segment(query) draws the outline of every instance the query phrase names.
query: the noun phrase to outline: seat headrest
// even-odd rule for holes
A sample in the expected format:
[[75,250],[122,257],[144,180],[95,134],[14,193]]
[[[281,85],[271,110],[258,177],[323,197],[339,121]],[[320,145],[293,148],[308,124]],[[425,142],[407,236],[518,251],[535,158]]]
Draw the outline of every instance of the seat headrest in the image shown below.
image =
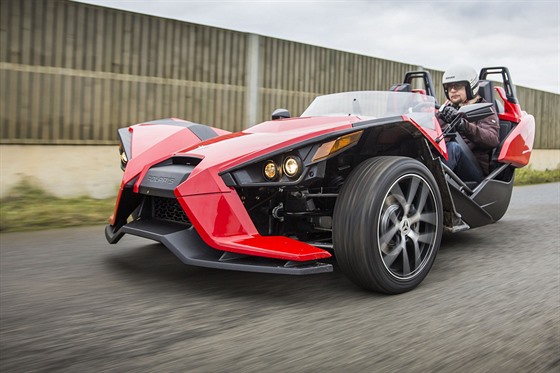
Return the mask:
[[398,84],[392,85],[389,89],[389,91],[400,92],[412,92],[412,89],[411,84],[407,83],[400,83]]
[[494,85],[492,81],[484,80],[480,80],[479,83],[479,89],[478,93],[484,100],[488,102],[493,103],[495,102],[494,95]]

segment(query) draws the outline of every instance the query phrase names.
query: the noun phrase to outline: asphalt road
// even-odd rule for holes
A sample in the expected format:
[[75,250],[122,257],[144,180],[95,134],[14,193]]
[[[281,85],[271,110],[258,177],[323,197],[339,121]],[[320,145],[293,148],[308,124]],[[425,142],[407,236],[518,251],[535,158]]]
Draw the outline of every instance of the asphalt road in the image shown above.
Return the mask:
[[27,233],[0,234],[0,372],[58,371],[73,372],[374,372],[560,372],[560,183],[515,188],[512,203],[506,216],[496,224],[445,238],[434,267],[424,282],[415,291],[397,296],[388,296],[362,291],[349,282],[336,268],[334,273],[302,277],[231,272],[185,266],[162,246],[139,238],[125,237],[116,247],[106,244],[101,226]]

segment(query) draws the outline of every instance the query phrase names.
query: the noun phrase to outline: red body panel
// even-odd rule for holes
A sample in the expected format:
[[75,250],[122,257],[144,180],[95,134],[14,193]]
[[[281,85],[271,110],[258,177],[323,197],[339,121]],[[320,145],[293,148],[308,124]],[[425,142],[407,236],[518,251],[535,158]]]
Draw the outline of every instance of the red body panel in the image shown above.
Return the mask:
[[504,88],[500,87],[494,87],[495,91],[497,92],[504,104],[504,112],[498,115],[501,121],[508,121],[517,124],[512,131],[508,135],[503,144],[497,161],[504,163],[510,163],[516,167],[525,167],[529,162],[534,141],[535,129],[535,121],[533,116],[521,111],[520,105],[512,102],[508,101]]
[[[219,137],[199,143],[175,154],[179,156],[190,156],[202,159],[201,163],[194,169],[187,181],[177,187],[175,192],[177,196],[184,196],[198,194],[204,194],[216,192],[229,192],[229,188],[225,186],[218,174],[225,170],[271,152],[297,144],[309,139],[325,134],[351,128],[353,122],[360,120],[354,117],[332,118],[301,118],[270,122],[266,122],[258,126],[258,130],[254,127],[238,133]],[[270,130],[265,132],[263,128]]]
[[517,123],[521,120],[522,114],[521,109],[519,104],[512,103],[508,101],[506,95],[505,90],[501,87],[495,87],[496,92],[498,93],[504,104],[504,113],[501,113],[498,115],[500,120],[508,121],[512,122]]
[[[200,139],[187,128],[178,126],[159,125],[139,124],[128,128],[132,135],[131,151],[134,157],[129,160],[125,169],[118,195],[113,215],[108,219],[111,225],[115,224],[114,220],[117,213],[122,191],[125,186],[139,174],[145,174],[150,167],[169,158],[169,155],[183,148],[189,143],[194,144],[200,142]],[[135,192],[138,192],[138,182],[135,186]]]
[[534,141],[535,129],[535,121],[533,116],[524,112],[519,123],[511,132],[505,140],[499,155],[498,162],[509,163],[516,167],[521,167],[526,166],[529,162],[532,151]]
[[221,250],[242,254],[297,261],[305,261],[331,257],[329,252],[301,242],[282,236],[263,236],[259,235],[251,220],[236,193],[217,193],[177,198],[193,222],[194,227],[208,245]]
[[425,137],[444,158],[446,160],[448,160],[448,154],[445,141],[441,141],[437,142],[436,139],[442,135],[442,130],[440,125],[435,116],[433,119],[435,129],[433,130],[429,128],[423,127],[418,124],[412,119],[403,114],[403,120],[411,122]]
[[[145,143],[134,147],[137,155],[130,160],[126,167],[117,202],[118,206],[122,190],[126,184],[138,176],[133,191],[138,192],[139,186],[150,167],[167,159],[171,156],[186,156],[202,159],[186,181],[175,188],[175,195],[195,228],[205,242],[216,249],[243,254],[297,261],[305,261],[331,257],[329,252],[283,236],[260,236],[236,192],[225,185],[219,173],[230,168],[271,152],[282,149],[325,134],[351,128],[353,122],[361,121],[358,117],[345,117],[325,118],[298,118],[266,122],[242,132],[225,135],[201,142],[196,140],[188,128],[156,125],[140,125],[132,127],[134,141],[139,140]],[[161,131],[156,144],[148,146],[152,132]],[[140,148],[145,150],[139,154]]]
[[187,180],[176,188],[175,193],[180,203],[197,231],[208,245],[221,250],[243,254],[298,261],[312,260],[332,256],[326,251],[283,236],[260,236],[236,192],[225,185],[218,173],[260,156],[321,135],[351,127],[351,120],[357,121],[357,118],[334,118],[302,118],[262,123],[258,128],[252,128],[242,132],[211,139],[181,151],[177,155],[191,156],[203,159],[201,163],[195,168]]
[[[184,127],[167,125],[139,124],[128,128],[134,139],[131,145],[131,157],[134,157],[144,152],[155,144],[173,135],[178,132],[186,130]],[[188,131],[191,135],[184,139],[187,142],[199,142],[200,140],[192,132]],[[176,119],[173,121],[181,121]]]

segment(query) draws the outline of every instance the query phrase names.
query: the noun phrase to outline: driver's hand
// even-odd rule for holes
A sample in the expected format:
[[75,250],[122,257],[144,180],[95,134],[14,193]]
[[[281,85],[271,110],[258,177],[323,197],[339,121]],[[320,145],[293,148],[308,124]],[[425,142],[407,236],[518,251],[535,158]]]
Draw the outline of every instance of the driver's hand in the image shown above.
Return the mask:
[[456,117],[458,113],[457,109],[453,108],[454,107],[448,105],[444,107],[442,111],[440,113],[441,118],[447,123],[451,123]]
[[462,133],[464,133],[468,124],[467,120],[463,118],[457,124],[455,128],[457,132]]

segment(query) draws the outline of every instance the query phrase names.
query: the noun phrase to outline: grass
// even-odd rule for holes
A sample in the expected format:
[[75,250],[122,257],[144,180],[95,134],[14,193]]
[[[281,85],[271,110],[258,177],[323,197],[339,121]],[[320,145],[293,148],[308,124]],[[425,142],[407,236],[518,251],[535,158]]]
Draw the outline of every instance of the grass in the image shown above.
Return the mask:
[[[36,187],[28,181],[23,181],[10,192],[7,197],[0,200],[0,232],[28,231],[87,225],[106,224],[108,216],[113,212],[114,198],[104,199],[93,199],[88,197],[72,198],[57,198]],[[560,168],[553,170],[538,171],[530,168],[524,168],[516,171],[515,185],[525,185],[560,181]]]
[[556,182],[560,182],[560,168],[553,170],[546,170],[542,171],[534,170],[530,167],[527,167],[516,170],[515,175],[515,185],[524,185],[545,183]]
[[105,224],[114,207],[114,198],[104,199],[95,199],[87,197],[71,198],[58,198],[49,194],[43,190],[34,186],[29,181],[23,181],[10,192],[7,197],[0,200],[0,232],[27,231],[87,225]]

